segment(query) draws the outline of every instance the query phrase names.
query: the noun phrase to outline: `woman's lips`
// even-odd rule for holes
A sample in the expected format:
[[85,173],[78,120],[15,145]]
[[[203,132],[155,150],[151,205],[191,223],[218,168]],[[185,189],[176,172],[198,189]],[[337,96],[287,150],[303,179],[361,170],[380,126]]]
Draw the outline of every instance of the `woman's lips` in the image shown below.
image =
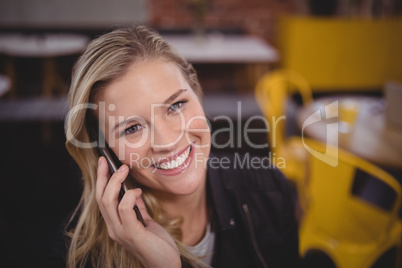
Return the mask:
[[[166,169],[159,168],[155,166],[153,166],[153,172],[164,175],[168,176],[172,176],[177,175],[184,172],[189,166],[191,163],[194,157],[194,149],[192,144],[185,148],[182,152],[180,156],[180,154],[173,159],[169,162],[169,159],[158,162],[158,166],[162,166]],[[176,158],[181,157],[186,154],[186,150],[189,150],[188,155],[185,160],[181,164],[174,168],[170,168],[172,164],[173,161],[182,161]]]

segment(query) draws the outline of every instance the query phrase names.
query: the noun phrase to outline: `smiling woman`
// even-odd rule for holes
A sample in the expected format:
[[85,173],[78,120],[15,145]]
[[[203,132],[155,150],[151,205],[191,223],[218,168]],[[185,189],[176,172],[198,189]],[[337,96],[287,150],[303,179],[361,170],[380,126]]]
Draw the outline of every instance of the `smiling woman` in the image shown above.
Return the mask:
[[[92,41],[75,66],[69,96],[71,111],[66,120],[66,145],[69,152],[78,164],[83,174],[84,189],[80,203],[70,220],[64,227],[65,231],[52,259],[51,267],[65,267],[65,258],[69,267],[256,267],[296,267],[298,260],[298,238],[292,203],[287,182],[279,171],[266,166],[248,168],[245,164],[239,171],[227,164],[236,158],[226,155],[225,167],[210,166],[211,133],[201,104],[202,92],[195,72],[192,66],[172,49],[159,35],[144,26],[137,26],[115,30]],[[98,153],[95,146],[80,146],[84,144],[107,146],[120,168],[112,176],[106,159]],[[141,223],[133,209],[137,205],[146,223]],[[123,196],[118,197],[123,183],[130,186]]]

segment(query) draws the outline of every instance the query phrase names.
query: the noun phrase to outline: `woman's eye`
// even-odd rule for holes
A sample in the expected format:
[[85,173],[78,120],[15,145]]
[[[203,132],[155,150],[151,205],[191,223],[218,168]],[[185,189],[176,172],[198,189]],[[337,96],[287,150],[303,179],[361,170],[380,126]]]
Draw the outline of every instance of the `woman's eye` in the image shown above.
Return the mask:
[[133,125],[125,129],[124,134],[132,134],[138,131],[142,128],[142,126],[138,124],[134,125]]
[[169,113],[173,111],[177,111],[180,110],[187,101],[183,100],[181,101],[176,102],[169,107],[168,111]]

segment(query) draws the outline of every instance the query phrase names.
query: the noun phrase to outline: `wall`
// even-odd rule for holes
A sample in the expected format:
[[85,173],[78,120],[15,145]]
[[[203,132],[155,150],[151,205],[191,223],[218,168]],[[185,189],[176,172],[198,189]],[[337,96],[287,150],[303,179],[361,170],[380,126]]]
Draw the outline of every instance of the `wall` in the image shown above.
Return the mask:
[[54,29],[67,28],[87,29],[92,28],[106,28],[117,24],[138,23],[147,23],[158,29],[191,29],[195,23],[194,3],[206,3],[205,16],[205,27],[216,29],[239,29],[262,37],[269,41],[273,41],[276,27],[276,19],[283,14],[296,14],[304,13],[306,1],[294,0],[186,0],[33,0],[0,0],[0,29],[56,28]]
[[[286,0],[281,1],[277,0],[212,0],[206,1],[205,24],[205,28],[238,28],[243,30],[247,33],[254,34],[262,37],[268,41],[274,41],[276,25],[276,19],[283,14],[290,14],[303,13],[305,9],[303,2],[306,1]],[[195,23],[194,2],[202,2],[202,0],[167,0],[163,1],[157,0],[149,0],[150,15],[149,22],[154,28],[192,28]]]
[[5,28],[7,27],[12,28],[102,28],[111,26],[117,24],[134,23],[132,22],[145,23],[148,19],[147,0],[33,0],[0,0],[0,27]]

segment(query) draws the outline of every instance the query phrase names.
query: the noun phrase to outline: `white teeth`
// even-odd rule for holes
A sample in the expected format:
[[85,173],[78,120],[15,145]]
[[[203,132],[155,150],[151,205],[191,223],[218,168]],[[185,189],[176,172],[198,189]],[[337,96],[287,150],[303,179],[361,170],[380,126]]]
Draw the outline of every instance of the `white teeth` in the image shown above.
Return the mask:
[[169,168],[168,167],[167,163],[162,163],[160,166],[160,168],[165,169]]
[[172,168],[178,167],[177,166],[177,162],[174,160],[173,159],[170,163],[169,167]]
[[190,149],[191,149],[189,145],[188,149],[179,156],[176,159],[169,162],[166,162],[162,163],[158,166],[157,167],[164,170],[173,169],[178,167],[182,165],[187,159],[189,155]]

